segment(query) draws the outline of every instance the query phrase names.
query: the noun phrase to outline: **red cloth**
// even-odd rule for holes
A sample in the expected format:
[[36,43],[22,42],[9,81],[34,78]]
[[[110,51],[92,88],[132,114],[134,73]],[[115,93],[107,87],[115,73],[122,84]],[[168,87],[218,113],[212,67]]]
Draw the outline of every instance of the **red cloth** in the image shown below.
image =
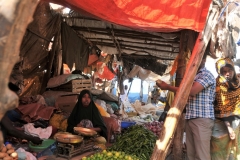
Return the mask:
[[136,29],[161,32],[168,32],[175,31],[181,29],[189,29],[194,30],[199,32],[203,30],[211,1],[212,0],[162,0],[164,1],[158,0],[44,0],[42,1],[52,2],[66,6],[72,8],[76,10],[82,14],[89,15],[106,21]]
[[88,66],[92,65],[92,64],[98,60],[98,56],[95,54],[91,54],[90,56],[89,54],[88,62]]
[[99,78],[103,79],[112,80],[113,79],[115,75],[109,70],[107,66],[104,66],[104,70],[103,73],[98,75],[99,77]]
[[22,119],[29,123],[35,121],[39,119],[48,120],[49,120],[52,114],[55,109],[54,107],[47,107],[43,105],[36,103],[30,103],[32,104],[20,105],[19,105],[17,109],[23,114]]

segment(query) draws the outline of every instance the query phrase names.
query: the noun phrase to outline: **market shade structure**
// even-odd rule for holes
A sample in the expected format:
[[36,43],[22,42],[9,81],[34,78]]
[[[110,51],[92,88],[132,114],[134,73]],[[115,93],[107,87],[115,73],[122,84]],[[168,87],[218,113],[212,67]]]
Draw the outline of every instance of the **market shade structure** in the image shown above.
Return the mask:
[[158,32],[170,32],[179,30],[184,29],[188,29],[193,30],[199,32],[203,30],[207,15],[211,0],[180,0],[182,1],[174,0],[162,0],[164,1],[156,0],[80,0],[42,0],[44,1],[51,2],[65,6],[75,10],[81,13],[86,16],[89,16],[103,20],[116,24],[132,28],[133,29],[144,30]]

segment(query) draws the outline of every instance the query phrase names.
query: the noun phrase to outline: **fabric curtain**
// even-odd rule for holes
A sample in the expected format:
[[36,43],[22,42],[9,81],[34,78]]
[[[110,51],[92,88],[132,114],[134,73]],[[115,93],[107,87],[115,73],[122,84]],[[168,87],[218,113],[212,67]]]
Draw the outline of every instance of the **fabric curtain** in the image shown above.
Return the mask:
[[70,28],[66,23],[62,23],[61,27],[62,39],[62,58],[63,63],[69,64],[68,65],[71,70],[73,66],[73,63],[75,63],[76,70],[79,70],[83,71],[84,69],[88,64],[89,50],[89,46],[84,40],[77,36],[73,29]]

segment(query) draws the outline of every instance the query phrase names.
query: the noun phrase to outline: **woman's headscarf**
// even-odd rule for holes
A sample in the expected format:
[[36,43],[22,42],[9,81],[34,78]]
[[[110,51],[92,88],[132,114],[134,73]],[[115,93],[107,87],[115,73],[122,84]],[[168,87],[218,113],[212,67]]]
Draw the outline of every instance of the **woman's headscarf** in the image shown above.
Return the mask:
[[[97,127],[101,128],[101,130],[100,135],[106,138],[107,140],[107,129],[102,117],[99,112],[93,100],[92,95],[89,90],[82,90],[79,96],[78,101],[75,106],[70,115],[68,119],[68,123],[67,132],[74,133],[73,128],[77,126],[78,122],[79,124],[81,120],[86,119],[90,120],[93,124],[93,127]],[[86,94],[90,95],[91,101],[88,107],[84,107],[82,104],[82,97]]]
[[[216,70],[218,74],[219,82],[222,83],[228,83],[226,84],[230,87],[228,88],[233,90],[239,88],[240,82],[239,84],[239,79],[238,79],[235,71],[234,64],[232,60],[228,58],[223,58],[219,60],[216,63]],[[221,69],[224,67],[228,67],[231,68],[234,72],[234,74],[233,79],[228,81],[221,73]]]
[[[215,116],[219,118],[222,118],[236,115],[240,115],[240,91],[239,84],[240,86],[239,80],[236,75],[236,73],[234,67],[234,63],[228,58],[222,58],[216,62],[216,70],[218,74],[218,76],[216,80],[216,92]],[[221,70],[223,67],[227,67],[231,68],[234,72],[234,75],[232,79],[231,80],[227,80],[221,72]]]

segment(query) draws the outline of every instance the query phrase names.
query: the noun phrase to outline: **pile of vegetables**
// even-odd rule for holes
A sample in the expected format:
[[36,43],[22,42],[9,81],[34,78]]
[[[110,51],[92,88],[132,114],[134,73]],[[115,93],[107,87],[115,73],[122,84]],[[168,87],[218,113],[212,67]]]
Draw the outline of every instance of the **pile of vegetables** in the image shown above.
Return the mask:
[[143,125],[147,128],[147,129],[151,131],[157,136],[159,136],[160,133],[162,129],[163,123],[162,122],[154,121],[153,122],[149,122]]
[[124,152],[110,151],[103,150],[103,152],[94,154],[94,155],[89,156],[91,157],[83,157],[82,160],[109,160],[107,159],[111,160],[109,159],[120,160],[139,160],[139,158],[137,158],[137,157],[133,155],[125,154]]
[[11,144],[7,144],[5,147],[3,144],[1,150],[0,155],[0,159],[5,160],[16,160],[18,159],[18,155],[15,151]]
[[117,137],[117,141],[107,150],[112,151],[119,151],[124,152],[127,154],[136,155],[139,159],[140,160],[149,160],[156,142],[157,138],[151,131],[147,130],[144,126],[140,125],[135,125],[128,128],[125,133]]

